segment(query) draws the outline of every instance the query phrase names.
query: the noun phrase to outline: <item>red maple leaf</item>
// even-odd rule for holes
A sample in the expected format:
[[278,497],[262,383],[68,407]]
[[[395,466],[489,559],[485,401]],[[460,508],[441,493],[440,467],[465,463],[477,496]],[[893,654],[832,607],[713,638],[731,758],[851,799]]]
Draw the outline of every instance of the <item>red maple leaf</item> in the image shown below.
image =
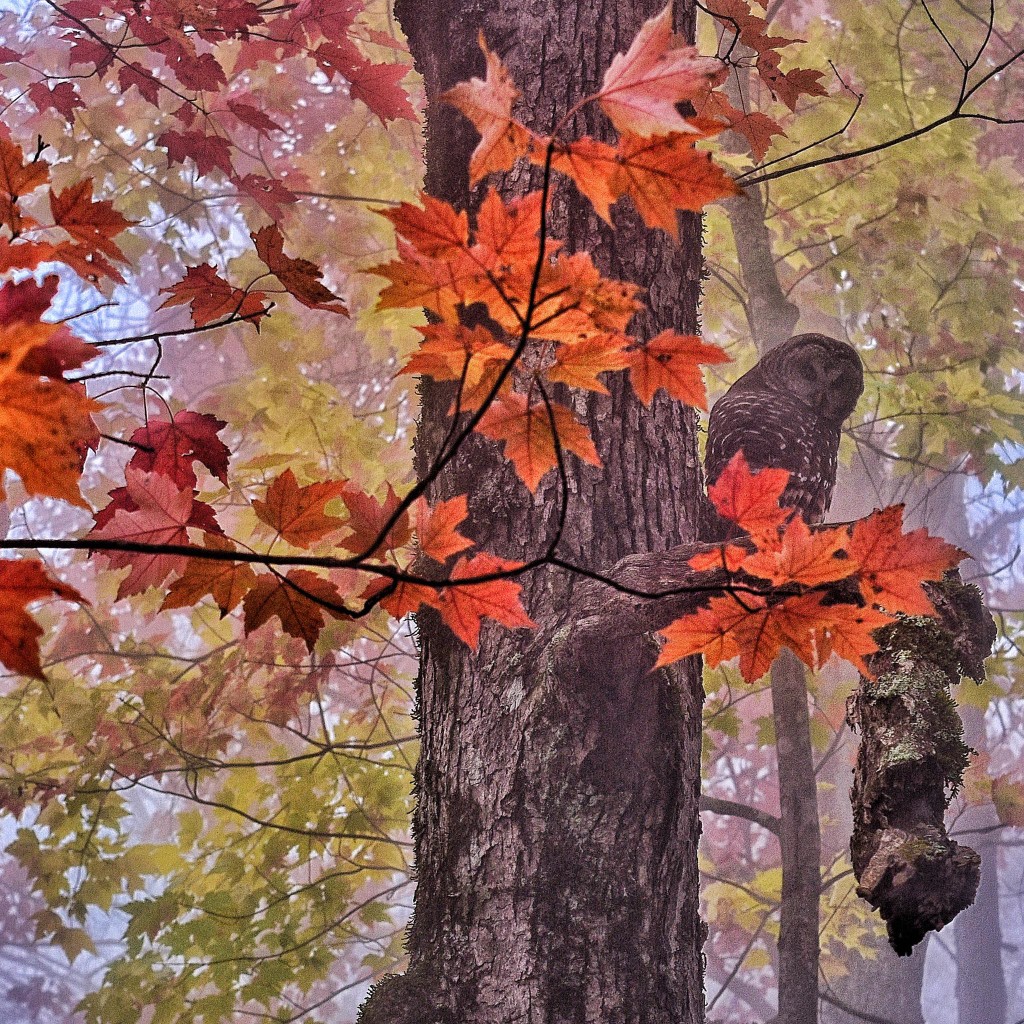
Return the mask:
[[325,613],[337,617],[343,616],[341,596],[333,583],[311,571],[303,569],[291,569],[284,577],[269,572],[260,574],[243,598],[245,631],[247,635],[274,617],[278,616],[284,631],[305,641],[308,650],[312,650],[325,624]]
[[156,143],[167,150],[169,164],[182,163],[191,158],[200,174],[206,175],[217,168],[229,177],[232,173],[232,144],[225,138],[218,136],[208,136],[203,131],[193,130],[181,132],[170,130],[157,137]]
[[175,414],[172,420],[151,420],[132,434],[131,443],[136,449],[129,464],[139,470],[161,474],[170,478],[182,489],[195,487],[197,480],[192,463],[199,460],[221,483],[227,483],[227,472],[230,450],[216,435],[228,424],[212,415],[183,410]]
[[708,495],[720,515],[738,525],[756,539],[776,537],[778,528],[792,515],[792,510],[780,508],[779,501],[789,480],[789,471],[780,469],[764,469],[753,475],[741,450],[735,454],[712,486],[708,490]]
[[125,254],[112,240],[114,236],[125,230],[134,223],[115,211],[111,202],[93,200],[93,178],[85,178],[60,193],[50,192],[50,206],[55,224],[92,252],[100,252],[113,259],[126,262]]
[[256,326],[269,309],[264,305],[265,293],[257,291],[249,292],[235,288],[221,278],[215,268],[209,265],[188,268],[185,278],[163,291],[171,295],[160,308],[190,304],[195,327],[202,327],[222,319],[228,319],[236,316],[251,320]]
[[[131,504],[131,508],[118,507],[104,524],[94,529],[92,535],[100,538],[153,545],[183,545],[189,543],[187,529],[193,514],[193,495],[191,489],[183,490],[170,478],[159,473],[147,473],[129,466],[126,470],[125,502]],[[184,570],[188,561],[184,556],[154,552],[109,551],[103,553],[112,568],[130,567],[129,573],[121,582],[117,592],[118,599],[163,583],[171,572]]]
[[55,597],[84,604],[89,604],[74,588],[50,578],[39,562],[25,560],[0,560],[0,663],[13,671],[38,678],[44,678],[40,662],[39,639],[43,630],[25,610],[27,604],[43,599]]
[[292,295],[301,303],[311,308],[328,310],[348,316],[348,312],[341,300],[320,282],[322,271],[310,261],[287,256],[283,251],[283,237],[277,225],[268,225],[252,235],[258,255]]

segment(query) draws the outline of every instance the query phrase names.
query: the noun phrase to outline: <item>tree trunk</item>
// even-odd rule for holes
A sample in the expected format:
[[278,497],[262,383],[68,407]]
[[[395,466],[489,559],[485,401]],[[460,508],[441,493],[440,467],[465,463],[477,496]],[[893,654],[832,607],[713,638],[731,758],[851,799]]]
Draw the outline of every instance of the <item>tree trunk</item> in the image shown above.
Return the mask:
[[[977,838],[982,861],[980,882],[974,905],[957,917],[955,924],[957,966],[956,995],[960,1024],[1005,1024],[1007,1012],[1007,994],[1002,962],[1003,937],[1000,916],[999,891],[998,842],[985,841],[991,838],[983,832]],[[957,822],[957,830],[987,829],[999,823],[993,806],[969,807]],[[965,738],[975,749],[984,750],[986,746],[984,714],[976,709],[964,709]],[[998,839],[998,830],[993,835]]]
[[[817,805],[817,788],[811,739],[806,670],[800,661],[787,650],[772,667],[771,686],[779,782],[781,827],[779,833],[782,868],[782,882],[778,952],[778,1024],[816,1024],[818,1018],[819,924],[821,836]],[[756,187],[728,202],[727,208],[747,296],[747,312],[752,336],[760,356],[786,341],[793,334],[800,312],[785,296],[776,271],[761,190]]]
[[[365,1024],[559,1024],[565,1022],[697,1024],[702,1018],[697,863],[701,686],[698,660],[652,674],[654,647],[649,638],[632,637],[587,660],[586,671],[564,672],[556,652],[578,619],[585,587],[578,576],[549,568],[522,579],[524,604],[539,628],[529,632],[485,624],[476,653],[459,643],[432,613],[420,614],[421,665],[417,704],[422,740],[414,821],[418,882],[407,973],[378,985],[363,1010]],[[472,211],[481,197],[468,189],[465,166],[477,138],[466,120],[435,98],[457,81],[485,74],[476,35],[481,31],[525,93],[516,113],[539,131],[547,131],[580,97],[595,90],[614,53],[626,49],[644,19],[658,12],[661,0],[590,2],[582,0],[454,0],[441,4],[400,0],[395,6],[427,88],[427,191]],[[704,504],[693,411],[659,397],[649,411],[634,398],[619,374],[609,381],[611,395],[562,395],[589,424],[604,466],[596,471],[569,458],[569,508],[560,556],[590,569],[604,570],[631,552],[661,552],[696,535]],[[667,327],[694,333],[700,274],[699,219],[683,218],[680,247],[620,211],[612,234],[568,185],[562,183],[553,202],[553,231],[571,250],[588,249],[603,272],[647,286],[649,310],[632,329],[643,338]],[[544,549],[558,519],[558,482],[549,478],[532,497],[501,458],[497,445],[474,436],[432,487],[432,501],[469,492],[468,535],[499,556],[521,559]],[[424,381],[417,467],[425,474],[445,435],[452,389]],[[505,195],[536,187],[536,173],[520,169],[503,178]],[[597,113],[589,107],[576,121],[580,133],[604,135]],[[679,3],[680,30],[692,32],[692,4]]]

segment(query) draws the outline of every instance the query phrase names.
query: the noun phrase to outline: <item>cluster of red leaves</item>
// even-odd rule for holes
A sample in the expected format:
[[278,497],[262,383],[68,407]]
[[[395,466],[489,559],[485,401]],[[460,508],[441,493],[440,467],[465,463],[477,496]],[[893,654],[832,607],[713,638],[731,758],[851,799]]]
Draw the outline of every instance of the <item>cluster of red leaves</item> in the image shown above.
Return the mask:
[[86,280],[94,283],[102,276],[123,284],[124,279],[111,261],[126,263],[126,256],[112,239],[132,224],[117,212],[110,202],[93,198],[93,181],[88,177],[59,193],[48,187],[50,222],[42,222],[25,210],[21,200],[29,199],[35,210],[40,204],[35,202],[37,190],[50,185],[50,165],[37,154],[31,159],[26,158],[21,147],[0,135],[0,218],[3,228],[0,238],[0,274],[15,270],[34,270],[43,262],[63,262]]
[[[793,111],[800,96],[823,96],[828,94],[820,81],[823,73],[817,70],[797,68],[782,72],[780,49],[801,40],[771,35],[765,19],[752,13],[749,0],[708,0],[707,9],[724,29],[723,44],[728,42],[728,54],[738,45],[753,51],[756,55],[754,66],[761,80],[774,97]],[[720,119],[747,140],[756,161],[762,161],[774,136],[785,136],[784,130],[777,121],[761,111],[749,111],[736,108],[722,91],[708,89],[693,101],[694,108],[700,116]],[[720,85],[729,71],[723,68],[713,84]]]
[[[207,531],[206,546],[226,555],[220,560],[181,558],[181,573],[170,585],[163,608],[188,608],[211,596],[223,615],[242,605],[245,633],[250,633],[276,615],[286,633],[302,639],[311,651],[329,617],[350,618],[344,597],[359,587],[360,569],[369,570],[373,581],[362,591],[361,602],[379,603],[398,619],[424,606],[437,609],[461,639],[475,647],[483,615],[513,626],[532,626],[519,603],[519,585],[506,577],[462,584],[489,574],[507,573],[517,565],[479,553],[469,558],[463,553],[474,544],[456,530],[468,514],[465,495],[431,507],[422,497],[406,509],[390,487],[383,501],[356,489],[343,480],[325,480],[302,486],[288,469],[269,484],[264,498],[251,503],[258,520],[274,532],[274,539],[306,552],[323,545],[329,552],[340,548],[354,554],[346,566],[323,575],[306,568],[256,572],[251,563],[231,560],[234,545],[214,531]],[[440,564],[454,562],[445,585],[403,581],[405,564],[414,550]]]
[[962,551],[921,529],[905,534],[902,528],[903,506],[892,506],[851,524],[811,529],[794,511],[778,505],[789,478],[788,471],[767,469],[753,475],[739,452],[708,492],[719,513],[746,532],[749,543],[730,543],[691,559],[690,566],[700,571],[727,571],[731,581],[722,596],[712,598],[709,606],[676,621],[661,633],[665,640],[658,666],[701,652],[712,667],[739,655],[741,676],[752,682],[764,675],[783,646],[788,647],[810,667],[819,668],[834,652],[869,675],[864,658],[878,650],[872,633],[893,621],[897,614],[929,615],[935,612],[921,582],[937,579],[966,556]]
[[[220,321],[247,320],[257,325],[269,311],[267,292],[251,288],[239,289],[223,279],[213,265],[188,268],[185,278],[163,291],[171,295],[160,308],[190,304],[193,323],[198,329]],[[311,261],[286,255],[283,250],[284,239],[277,225],[269,225],[250,235],[260,258],[289,294],[309,308],[326,310],[348,316],[348,311],[342,301],[321,283],[322,271]]]

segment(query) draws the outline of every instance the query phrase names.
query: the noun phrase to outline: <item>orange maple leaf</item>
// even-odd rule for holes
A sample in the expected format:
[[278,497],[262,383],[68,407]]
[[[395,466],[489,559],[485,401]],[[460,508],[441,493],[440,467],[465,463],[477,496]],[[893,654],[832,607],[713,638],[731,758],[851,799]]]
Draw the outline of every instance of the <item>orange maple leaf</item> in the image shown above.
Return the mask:
[[38,678],[44,678],[40,661],[39,638],[44,631],[27,612],[24,607],[29,603],[51,597],[88,604],[86,600],[73,588],[61,582],[51,579],[38,562],[26,560],[0,560],[0,663],[13,671]]
[[706,411],[707,407],[707,396],[700,365],[731,361],[729,356],[717,345],[704,342],[698,337],[691,335],[681,335],[669,330],[665,330],[645,344],[637,347],[629,353],[631,382],[636,395],[649,407],[656,389],[664,388],[671,397]]
[[305,569],[291,569],[284,577],[271,573],[260,574],[256,582],[245,595],[243,601],[245,634],[249,634],[275,616],[279,618],[284,631],[304,641],[308,650],[312,650],[325,624],[325,613],[337,618],[343,617],[341,596],[336,586],[329,580]]
[[855,572],[858,564],[848,556],[849,532],[845,527],[823,529],[813,532],[802,518],[794,517],[786,527],[780,542],[765,547],[746,558],[742,565],[743,571],[778,585],[797,583],[810,587],[847,578]]
[[755,475],[751,473],[743,453],[739,451],[732,458],[713,485],[708,490],[708,496],[721,516],[735,523],[757,540],[776,537],[778,528],[793,514],[791,509],[780,509],[779,502],[789,480],[789,471],[781,469],[763,469]]
[[606,334],[585,338],[579,341],[559,345],[554,355],[554,364],[544,372],[546,377],[552,381],[608,395],[608,389],[598,378],[598,374],[622,369],[630,365],[631,357],[625,350],[628,340],[624,335]]
[[649,227],[659,227],[678,241],[678,225],[677,210],[699,211],[713,200],[738,194],[741,189],[722,169],[712,162],[710,154],[696,150],[693,145],[693,137],[676,133],[645,138],[635,135],[626,135],[619,141],[617,191],[631,198],[642,218]]
[[271,527],[287,542],[301,548],[307,548],[344,525],[344,520],[324,513],[325,506],[331,499],[341,497],[347,482],[343,480],[327,480],[300,487],[291,469],[287,469],[268,487],[265,501],[254,500],[252,506],[258,518]]
[[512,105],[520,95],[509,73],[497,55],[489,50],[481,31],[478,43],[486,58],[486,81],[475,77],[466,82],[460,83],[441,95],[441,99],[455,106],[472,122],[482,137],[469,159],[470,186],[476,185],[487,173],[510,169],[519,157],[525,154],[531,143],[531,133],[512,117]]
[[[86,447],[96,441],[96,430],[90,415],[102,407],[86,395],[83,387],[59,379],[39,379],[40,374],[21,370],[31,354],[45,347],[60,325],[39,321],[56,291],[57,277],[48,277],[41,287],[31,280],[0,288],[0,469],[11,469],[20,476],[27,493],[54,496],[87,508],[78,486]],[[34,369],[49,371],[49,367],[41,365]],[[0,485],[0,501],[5,495]]]
[[[235,608],[256,582],[257,576],[249,563],[195,558],[189,558],[181,576],[172,582],[161,606],[161,610],[192,607],[207,596],[212,596],[220,610],[222,617]],[[205,548],[227,552],[235,551],[235,545],[228,540],[213,534],[206,534],[204,544]]]
[[438,590],[423,584],[407,581],[394,582],[385,578],[379,578],[371,583],[361,595],[364,600],[369,600],[386,589],[390,591],[379,601],[380,606],[396,619],[401,619],[425,606],[436,607],[438,602]]
[[601,463],[586,425],[579,422],[568,408],[552,403],[550,416],[544,401],[529,405],[526,396],[511,391],[489,406],[477,428],[485,436],[504,442],[504,454],[512,461],[517,473],[531,491],[535,491],[542,477],[557,464],[555,435],[562,451],[571,451],[590,464],[598,467]]
[[687,564],[697,571],[725,570],[730,573],[736,573],[750,555],[750,551],[743,547],[729,543],[728,542],[711,551],[700,553],[690,558]]
[[676,108],[676,104],[693,98],[722,67],[716,58],[701,57],[693,46],[676,45],[672,25],[671,1],[660,13],[646,21],[626,53],[616,55],[604,76],[602,87],[596,97],[607,115],[618,130],[645,136],[673,131],[685,132],[693,130]]
[[441,563],[471,546],[475,543],[457,532],[456,527],[465,520],[468,514],[467,496],[463,494],[431,506],[422,497],[416,502],[416,533],[420,550],[435,561]]
[[459,585],[456,580],[506,572],[521,565],[483,552],[470,558],[462,557],[453,569],[450,578],[453,582],[440,593],[435,605],[445,621],[459,639],[475,650],[478,644],[482,616],[490,617],[511,628],[533,628],[536,624],[526,615],[519,598],[521,586],[510,579],[501,579],[485,582]]
[[874,513],[854,525],[848,552],[858,565],[862,591],[867,601],[877,603],[890,612],[904,612],[908,614],[934,614],[934,609],[922,586],[923,581],[941,579],[943,573],[967,557],[966,553],[938,538],[930,536],[924,527],[904,535],[902,525],[903,505],[895,505]]
[[283,251],[284,240],[279,228],[272,223],[251,235],[258,255],[291,295],[304,305],[314,309],[323,309],[348,316],[348,311],[341,299],[323,285],[320,279],[323,271],[310,261],[287,256]]
[[398,232],[421,254],[433,258],[442,258],[451,255],[453,251],[468,249],[469,241],[468,217],[465,211],[456,212],[451,205],[422,191],[420,197],[422,208],[403,201],[398,207],[375,211],[390,221]]

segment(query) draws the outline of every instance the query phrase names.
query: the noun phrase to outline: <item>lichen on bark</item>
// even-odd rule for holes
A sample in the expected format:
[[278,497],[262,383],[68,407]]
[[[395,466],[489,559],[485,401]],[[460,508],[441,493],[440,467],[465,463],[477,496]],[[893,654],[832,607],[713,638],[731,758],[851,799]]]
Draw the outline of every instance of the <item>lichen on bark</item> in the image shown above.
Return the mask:
[[941,928],[973,901],[980,875],[980,857],[948,836],[943,819],[948,802],[961,785],[970,752],[963,740],[963,728],[949,689],[965,676],[980,682],[984,677],[983,663],[995,639],[995,628],[976,587],[963,584],[957,574],[948,574],[942,583],[926,584],[938,617],[904,616],[875,635],[881,649],[868,661],[875,679],[863,677],[847,711],[851,725],[861,733],[851,797],[854,820],[851,848],[859,895],[881,911],[893,950],[904,956],[930,931]]

